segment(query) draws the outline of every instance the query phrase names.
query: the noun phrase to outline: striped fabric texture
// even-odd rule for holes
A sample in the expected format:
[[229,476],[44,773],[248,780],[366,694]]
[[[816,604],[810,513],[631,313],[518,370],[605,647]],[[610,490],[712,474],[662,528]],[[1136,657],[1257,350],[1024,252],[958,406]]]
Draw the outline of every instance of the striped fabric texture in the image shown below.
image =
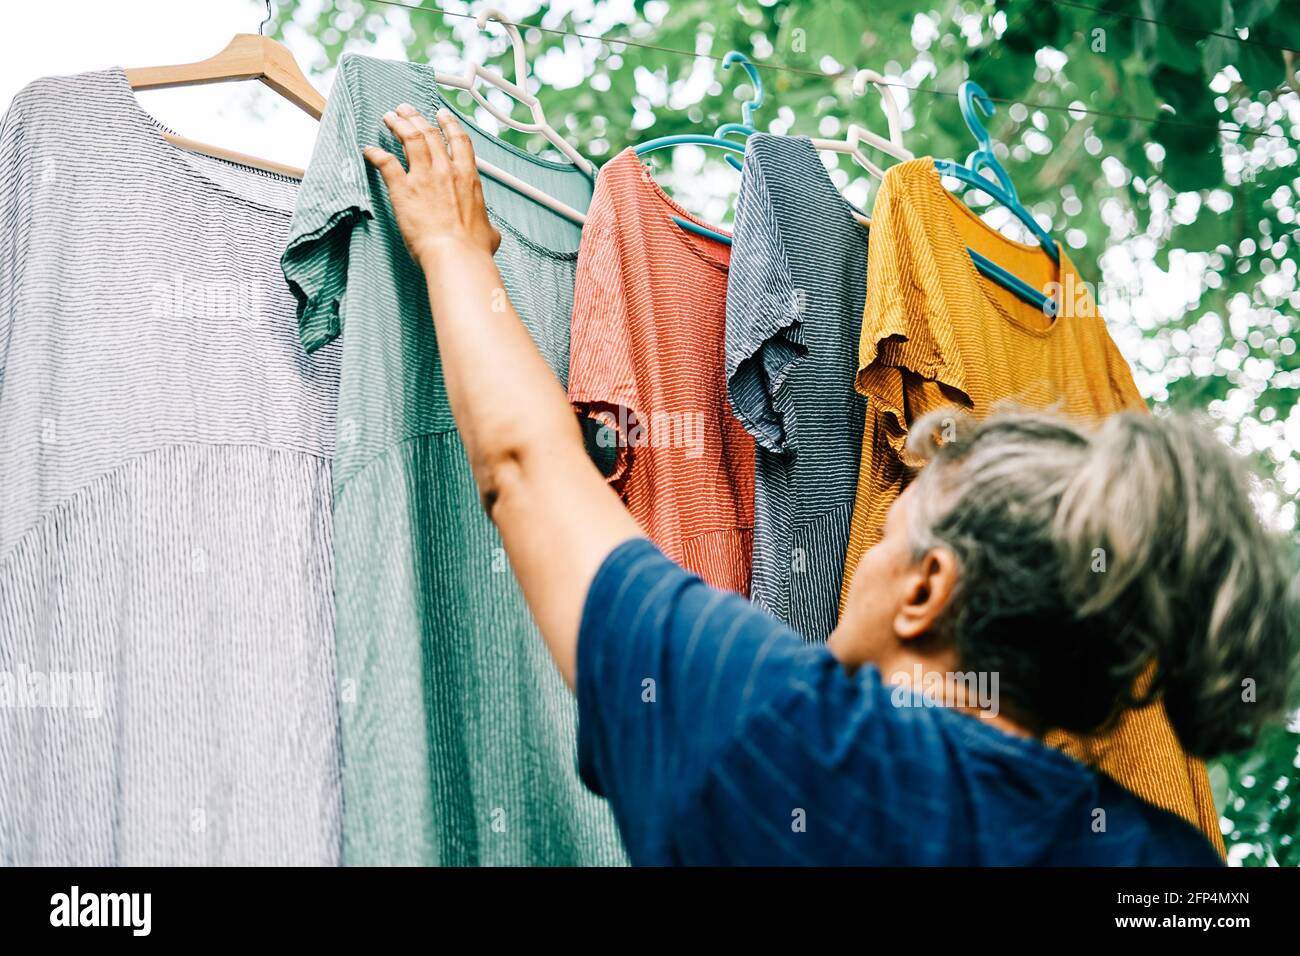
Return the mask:
[[749,594],[754,502],[754,441],[729,409],[725,371],[725,328],[729,246],[682,229],[672,219],[673,214],[701,223],[661,190],[633,150],[624,150],[601,169],[581,239],[572,322],[569,398],[584,414],[598,418],[617,434],[618,456],[610,480],[641,527],[670,558],[718,587]]
[[[620,840],[606,805],[584,789],[576,776],[575,703],[548,656],[506,560],[500,537],[480,506],[478,492],[446,398],[424,277],[405,251],[381,177],[365,164],[360,150],[369,143],[402,154],[380,117],[404,101],[432,116],[443,103],[428,67],[346,55],[340,64],[312,160],[303,183],[282,268],[298,299],[302,341],[311,352],[341,336],[342,358],[334,496],[338,674],[344,759],[344,863],[367,865],[576,865],[624,863]],[[565,381],[579,228],[484,176],[485,199],[503,238],[496,258],[511,300],[559,379]],[[479,156],[579,210],[588,206],[593,183],[574,166],[540,160],[463,121]]]
[[178,150],[139,106],[120,69],[35,81],[16,96],[0,128],[0,865],[334,865],[339,857],[341,814],[333,626],[330,478],[340,350],[331,347],[306,358],[297,339],[293,302],[277,269],[297,188],[292,181]]
[[825,640],[835,626],[858,473],[866,401],[853,387],[866,290],[867,234],[832,181],[817,151],[807,139],[759,134],[748,139],[736,210],[726,309],[726,368],[731,409],[756,441],[752,600],[810,640]]
[[[869,402],[862,462],[845,573],[844,596],[862,552],[880,539],[885,514],[904,486],[907,464],[904,449],[909,423],[935,408],[957,405],[983,416],[1002,402],[1045,408],[1093,420],[1122,409],[1145,409],[1126,362],[1114,344],[1086,286],[1063,249],[1059,269],[1038,245],[1023,245],[1003,237],[943,187],[931,158],[920,158],[888,169],[872,209],[871,250],[856,386]],[[1133,792],[1197,824],[1222,853],[1223,844],[1205,766],[1182,752],[1160,704],[1127,713],[1112,733],[1089,739],[1054,732],[1048,741],[1104,771]],[[1038,289],[1058,282],[1065,300],[1060,316],[1052,319],[977,273],[966,249],[977,250]]]

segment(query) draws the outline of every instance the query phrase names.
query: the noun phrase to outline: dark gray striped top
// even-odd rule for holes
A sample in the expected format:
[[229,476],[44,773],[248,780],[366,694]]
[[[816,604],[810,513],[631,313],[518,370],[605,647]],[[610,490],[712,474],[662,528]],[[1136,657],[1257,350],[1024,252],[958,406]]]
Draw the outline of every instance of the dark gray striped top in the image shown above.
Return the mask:
[[117,69],[34,82],[16,96],[0,128],[0,864],[78,865],[333,864],[338,860],[341,810],[334,667],[330,477],[339,368],[337,347],[306,356],[298,340],[293,301],[277,269],[297,186],[290,181],[186,152],[167,144]]
[[751,598],[808,639],[824,640],[834,627],[857,481],[865,400],[853,389],[866,289],[867,233],[830,179],[817,151],[807,139],[757,134],[749,138],[736,213],[727,299],[726,356],[729,400],[736,416],[756,440],[755,515]]

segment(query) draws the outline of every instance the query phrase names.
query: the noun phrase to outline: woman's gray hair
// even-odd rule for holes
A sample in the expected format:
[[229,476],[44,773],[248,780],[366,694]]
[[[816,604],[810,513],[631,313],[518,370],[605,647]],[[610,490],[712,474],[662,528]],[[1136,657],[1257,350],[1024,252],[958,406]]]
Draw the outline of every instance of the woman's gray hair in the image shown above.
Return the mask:
[[1094,429],[1050,412],[1001,411],[978,423],[963,412],[939,410],[915,422],[908,441],[909,456],[929,463],[917,476],[909,510],[909,531],[917,558],[934,548],[948,548],[959,560],[959,584],[943,623],[966,669],[998,671],[1003,695],[1046,727],[1089,733],[1107,726],[1122,708],[1161,698],[1178,738],[1191,754],[1206,757],[1248,746],[1263,726],[1285,715],[1297,666],[1297,587],[1281,540],[1264,529],[1250,501],[1247,473],[1241,460],[1196,421],[1129,412],[1110,416]]

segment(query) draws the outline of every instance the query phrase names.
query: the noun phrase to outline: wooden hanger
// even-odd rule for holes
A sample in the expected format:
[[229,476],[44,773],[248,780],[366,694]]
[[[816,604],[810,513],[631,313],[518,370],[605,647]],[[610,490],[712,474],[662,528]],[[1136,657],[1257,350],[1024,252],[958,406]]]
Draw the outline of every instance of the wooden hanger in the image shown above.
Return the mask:
[[[128,83],[134,90],[144,90],[183,87],[235,81],[259,80],[314,118],[321,119],[326,100],[311,84],[288,49],[280,43],[260,33],[256,34],[237,34],[223,51],[208,59],[187,64],[129,69],[125,71]],[[303,170],[273,161],[254,157],[221,147],[206,144],[171,133],[164,133],[164,138],[172,144],[191,151],[299,179],[304,175]]]

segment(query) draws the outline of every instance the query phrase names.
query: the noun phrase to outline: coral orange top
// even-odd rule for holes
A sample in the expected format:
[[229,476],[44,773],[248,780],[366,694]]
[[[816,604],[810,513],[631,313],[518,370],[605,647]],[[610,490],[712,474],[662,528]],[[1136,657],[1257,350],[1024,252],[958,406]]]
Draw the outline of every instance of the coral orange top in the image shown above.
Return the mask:
[[[1039,246],[1015,243],[989,227],[942,185],[932,159],[924,158],[892,166],[887,172],[873,207],[867,289],[856,387],[869,399],[859,479],[840,610],[861,554],[880,539],[885,513],[903,488],[908,472],[904,449],[909,424],[933,408],[955,404],[982,416],[1003,402],[1029,407],[1048,407],[1092,420],[1122,409],[1146,409],[1126,363],[1109,336],[1094,299],[1063,250],[1058,268]],[[1184,754],[1159,703],[1123,715],[1112,733],[1086,738],[1053,731],[1047,741],[1103,771],[1145,799],[1196,823],[1223,853],[1222,838],[1204,764]],[[1038,289],[1058,288],[1062,314],[1054,320],[977,273],[966,249],[976,250]]]
[[705,225],[665,195],[630,148],[602,167],[583,230],[578,261],[570,350],[569,398],[581,410],[611,427],[601,434],[618,436],[617,460],[610,480],[646,533],[670,558],[715,586],[749,594],[754,502],[754,441],[730,412],[725,379],[725,309],[730,247],[690,233],[673,221],[674,215]]

